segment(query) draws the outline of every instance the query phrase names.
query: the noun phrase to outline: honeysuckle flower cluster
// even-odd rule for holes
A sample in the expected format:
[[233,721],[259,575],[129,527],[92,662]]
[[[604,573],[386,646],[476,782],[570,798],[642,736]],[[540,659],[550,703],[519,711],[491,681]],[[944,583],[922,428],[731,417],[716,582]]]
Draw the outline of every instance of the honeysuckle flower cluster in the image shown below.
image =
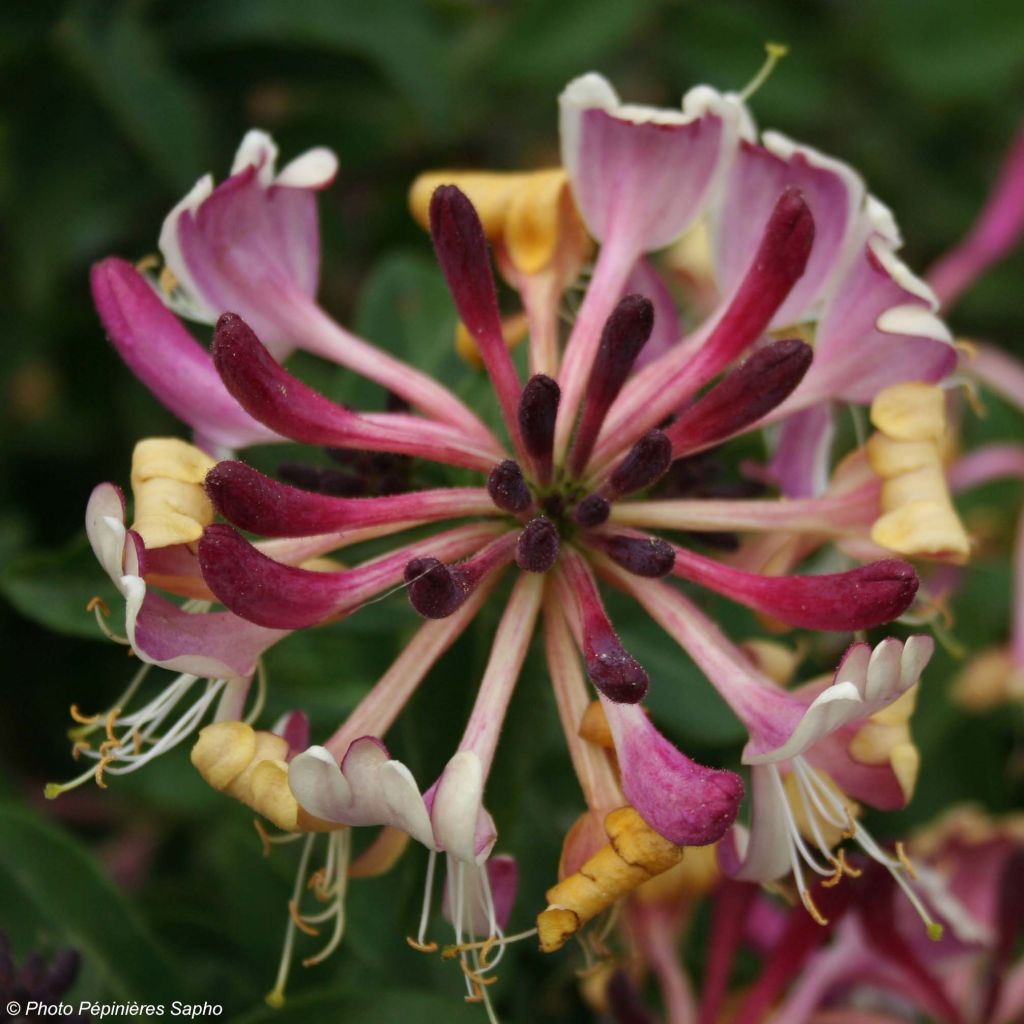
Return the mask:
[[[495,854],[501,829],[484,804],[503,722],[537,627],[583,805],[547,894],[518,893],[518,906],[533,907],[540,948],[552,953],[577,936],[591,955],[603,947],[593,921],[624,900],[627,925],[650,966],[682,1005],[688,997],[665,954],[666,936],[679,934],[683,890],[695,897],[719,878],[791,887],[811,928],[831,928],[828,895],[866,878],[892,879],[938,938],[943,901],[922,889],[903,846],[888,850],[861,824],[861,804],[893,810],[911,799],[920,762],[907,725],[933,645],[926,635],[868,643],[861,633],[904,615],[918,595],[918,571],[900,556],[960,564],[971,547],[946,485],[947,400],[960,357],[931,288],[900,261],[896,220],[850,166],[772,131],[759,133],[743,98],[700,85],[673,110],[626,105],[598,74],[573,80],[559,97],[562,167],[515,173],[430,172],[411,186],[411,212],[428,229],[459,318],[458,349],[490,378],[501,429],[445,386],[337,324],[315,301],[320,258],[315,197],[336,175],[334,154],[315,148],[277,172],[275,143],[261,131],[247,134],[223,183],[204,177],[169,214],[160,233],[161,272],[111,257],[93,268],[92,291],[106,333],[135,374],[194,434],[140,441],[132,461],[133,526],[120,488],[101,483],[88,503],[87,531],[97,558],[126,601],[123,637],[95,607],[108,634],[130,645],[144,667],[114,707],[79,719],[74,752],[91,766],[68,786],[133,770],[186,740],[201,777],[275,825],[266,844],[301,838],[303,849],[273,1002],[281,1002],[296,934],[333,925],[316,963],[340,944],[348,879],[387,871],[411,838],[430,851],[423,910],[410,945],[432,952],[435,862],[445,857],[443,910],[455,933],[444,953],[462,965],[468,999],[486,1003],[516,895],[515,861]],[[298,629],[330,628],[397,589],[424,620],[388,670],[330,736],[313,745],[301,710],[261,730],[260,655]],[[747,775],[695,762],[663,735],[642,706],[650,686],[677,686],[644,670],[642,649],[626,651],[603,603],[606,587],[629,595],[699,668],[748,730]],[[413,693],[487,602],[508,593],[462,737],[437,779],[417,779],[383,742]],[[833,673],[787,689],[795,659],[769,642],[739,646],[700,608],[702,587],[789,627],[851,635]],[[387,412],[357,411],[322,396],[281,364],[297,348],[320,356],[387,389]],[[238,457],[246,448],[288,440],[327,449],[350,468],[376,458],[379,476],[293,470],[275,480]],[[751,433],[768,438],[767,454],[737,497],[710,474],[726,442]],[[689,329],[655,253],[669,247],[704,258],[689,268],[710,311]],[[866,406],[877,433],[834,465],[832,421],[844,406]],[[395,460],[429,461],[477,477],[471,485],[412,489]],[[336,552],[383,536],[396,538],[388,553],[342,566]],[[164,691],[132,708],[152,666],[179,674]],[[313,886],[326,910],[301,909],[315,847],[324,852]],[[666,884],[694,867],[686,848],[703,849],[706,883]],[[520,297],[522,310],[502,316],[493,267]],[[364,854],[352,859],[351,827],[382,828]],[[175,314],[214,325],[212,348],[205,349]],[[698,536],[737,541],[731,554],[711,558]],[[526,336],[526,374],[511,350]],[[802,571],[812,555],[827,572]]]

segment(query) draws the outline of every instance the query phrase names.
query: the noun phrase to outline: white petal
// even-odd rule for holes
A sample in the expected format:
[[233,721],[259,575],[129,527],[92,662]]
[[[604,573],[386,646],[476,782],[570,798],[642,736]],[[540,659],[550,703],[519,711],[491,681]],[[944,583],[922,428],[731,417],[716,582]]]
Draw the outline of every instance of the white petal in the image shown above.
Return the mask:
[[95,557],[114,583],[120,587],[120,579],[124,571],[124,559],[127,534],[124,523],[125,509],[123,494],[114,484],[104,483],[94,488],[87,505],[85,521],[87,535]]
[[435,840],[438,846],[459,859],[469,862],[477,862],[476,837],[478,820],[482,810],[483,786],[483,770],[479,757],[471,751],[460,751],[451,758],[444,770],[436,788],[431,815]]
[[273,183],[275,166],[278,154],[277,146],[269,134],[257,129],[252,129],[246,133],[235,155],[230,174],[235,175],[250,166],[256,166],[258,179],[265,187]]
[[308,151],[289,162],[278,175],[274,185],[286,187],[320,189],[331,183],[337,174],[338,166],[338,158],[334,152],[324,147],[318,147]]

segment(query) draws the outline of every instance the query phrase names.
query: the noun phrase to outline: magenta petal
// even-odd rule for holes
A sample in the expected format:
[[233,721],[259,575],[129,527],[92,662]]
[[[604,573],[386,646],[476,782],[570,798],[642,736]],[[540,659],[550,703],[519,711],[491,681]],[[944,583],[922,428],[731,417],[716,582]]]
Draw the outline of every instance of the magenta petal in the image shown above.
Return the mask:
[[744,792],[742,779],[733,772],[705,767],[692,761],[660,734],[640,707],[616,703],[605,699],[602,703],[613,735],[622,777],[622,788],[629,802],[655,831],[677,845],[705,845],[719,840],[735,820]]
[[625,237],[638,253],[662,248],[676,239],[699,212],[731,147],[732,129],[725,121],[735,113],[716,92],[705,87],[692,90],[684,99],[682,110],[658,110],[621,104],[613,88],[599,75],[588,74],[571,82],[560,97],[563,164],[568,170],[576,201],[590,231],[602,242]]
[[252,673],[260,655],[286,634],[283,630],[262,628],[229,612],[187,613],[161,596],[147,591],[135,622],[134,643],[139,653],[147,660],[168,668],[214,678],[246,677]]
[[250,164],[220,184],[194,208],[181,209],[166,230],[172,231],[191,280],[207,306],[216,312],[236,309],[267,339],[278,355],[284,355],[295,344],[277,317],[277,310],[292,290],[312,297],[316,290],[319,268],[319,240],[315,192],[311,189],[266,185],[256,165]]
[[823,494],[828,484],[830,453],[835,430],[830,403],[824,402],[796,413],[784,420],[780,427],[776,447],[767,472],[776,481],[781,492],[786,498],[809,498]]
[[274,432],[252,418],[230,394],[218,376],[209,353],[200,345],[165,306],[148,282],[132,265],[121,259],[109,258],[94,265],[90,277],[93,298],[104,327],[118,352],[129,368],[173,414],[218,445],[233,449],[280,439]]
[[867,405],[883,387],[909,380],[936,382],[956,368],[958,357],[948,328],[936,314],[937,300],[929,288],[909,271],[894,254],[891,240],[875,233],[856,256],[829,301],[818,328],[814,363],[792,400],[798,408],[816,399],[832,397]]
[[317,624],[333,616],[350,613],[375,594],[400,582],[405,568],[411,559],[427,556],[454,560],[480,547],[494,536],[492,527],[478,525],[463,527],[414,543],[357,568],[336,572],[317,572],[280,564],[264,555],[227,525],[215,524],[206,528],[199,544],[199,559],[205,581],[218,600],[241,617],[261,625],[286,629],[298,629]]
[[[491,935],[492,927],[485,908],[486,898],[481,890],[483,881],[479,874],[485,873],[494,909],[494,921],[501,930],[506,930],[514,904],[518,882],[518,868],[515,858],[509,855],[496,855],[486,860],[483,865],[466,864],[462,866],[464,882],[462,926],[475,936],[479,937]],[[455,905],[452,871],[446,877],[442,905],[444,917],[451,923],[455,923]]]
[[896,559],[887,559],[841,573],[812,576],[766,576],[743,572],[677,546],[674,575],[701,584],[746,606],[778,618],[790,625],[809,629],[847,631],[871,628],[890,621],[907,609],[917,592],[919,581],[913,566]]
[[798,188],[808,205],[816,227],[814,244],[805,273],[773,317],[773,326],[780,326],[804,319],[846,257],[855,226],[855,215],[864,200],[864,184],[850,167],[805,147],[796,145],[776,133],[767,132],[762,145],[743,141],[731,169],[713,233],[715,258],[721,292],[728,295],[746,273],[753,253],[780,193],[787,188]]
[[422,522],[490,512],[494,508],[487,492],[479,488],[449,488],[383,497],[359,498],[339,498],[306,491],[279,482],[240,462],[224,460],[218,463],[206,477],[205,488],[218,511],[239,528],[269,537],[300,537],[405,520]]
[[664,432],[673,445],[673,456],[677,458],[722,441],[754,424],[788,397],[801,381],[811,364],[814,352],[810,346],[797,339],[784,339],[758,349],[741,365],[729,373],[714,387],[680,415]]
[[680,339],[683,333],[676,302],[671,290],[659,271],[655,268],[647,257],[640,257],[633,269],[624,288],[624,294],[640,294],[647,298],[654,306],[654,323],[650,337],[637,357],[636,369],[640,369],[673,347]]
[[495,456],[478,449],[460,432],[406,416],[390,417],[386,414],[364,417],[332,402],[282,369],[244,321],[235,314],[225,313],[218,321],[213,344],[213,360],[227,388],[242,406],[264,423],[288,437],[308,444],[405,453],[472,468],[490,470]]

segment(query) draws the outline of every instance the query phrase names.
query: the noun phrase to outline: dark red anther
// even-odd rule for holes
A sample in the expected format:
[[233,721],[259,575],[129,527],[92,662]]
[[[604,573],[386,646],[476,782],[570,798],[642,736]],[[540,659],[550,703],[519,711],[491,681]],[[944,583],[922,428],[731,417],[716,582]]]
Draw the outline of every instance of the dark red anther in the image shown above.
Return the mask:
[[504,511],[516,514],[524,512],[532,504],[532,497],[519,466],[514,460],[505,460],[497,465],[490,473],[487,484],[488,493],[496,506]]
[[652,430],[639,439],[630,451],[614,470],[605,489],[609,496],[615,498],[634,493],[652,485],[666,473],[672,461],[672,446],[667,436],[661,430]]
[[679,416],[665,431],[671,443],[674,458],[719,442],[752,425],[783,402],[800,383],[812,362],[813,352],[810,346],[797,339],[785,339],[757,350],[741,366],[729,373],[713,388]]
[[638,576],[649,578],[658,578],[668,575],[673,569],[675,562],[675,551],[672,545],[662,539],[654,537],[624,534],[596,533],[588,536],[586,541],[604,552],[621,567]]
[[535,374],[526,384],[520,397],[517,416],[523,445],[533,462],[542,485],[548,483],[551,477],[554,429],[560,397],[560,386],[551,378],[543,374]]
[[582,472],[592,452],[607,411],[619,393],[630,373],[637,357],[650,336],[654,322],[654,305],[643,296],[632,294],[624,297],[615,308],[605,324],[587,386],[585,404],[569,462],[570,471],[576,475]]
[[558,531],[550,519],[540,516],[530,520],[519,536],[516,548],[516,562],[523,570],[536,573],[543,573],[549,571],[557,560],[560,543]]
[[573,518],[580,526],[586,529],[591,529],[601,525],[606,522],[610,514],[610,504],[605,498],[597,494],[592,494],[585,498],[576,505],[573,511]]
[[457,569],[446,565],[435,558],[426,557],[411,560],[406,567],[404,576],[410,601],[415,609],[423,616],[430,619],[443,619],[454,613],[465,601],[469,590]]

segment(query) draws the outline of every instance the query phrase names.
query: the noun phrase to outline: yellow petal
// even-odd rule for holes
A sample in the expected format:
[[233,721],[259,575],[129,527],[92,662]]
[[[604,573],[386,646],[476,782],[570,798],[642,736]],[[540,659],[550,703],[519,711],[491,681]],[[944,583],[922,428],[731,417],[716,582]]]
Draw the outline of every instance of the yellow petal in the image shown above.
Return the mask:
[[148,438],[137,443],[133,452],[131,478],[135,512],[133,527],[140,535],[149,549],[197,541],[205,526],[213,521],[215,511],[202,486],[206,474],[217,463],[200,449],[177,438]]
[[[483,368],[483,362],[476,341],[462,322],[458,321],[456,325],[455,340],[455,347],[458,354],[465,362],[476,368]],[[528,332],[528,322],[525,314],[517,314],[502,319],[502,333],[507,348],[512,351],[526,336]]]
[[442,185],[455,185],[469,198],[476,210],[488,238],[494,241],[502,237],[508,208],[515,194],[530,175],[516,171],[511,173],[453,170],[428,172],[419,176],[412,185],[409,196],[410,211],[421,226],[429,230],[429,211],[431,198],[435,190]]
[[977,712],[986,711],[1013,700],[1024,700],[1024,672],[1016,666],[1008,649],[997,648],[980,652],[972,658],[954,682],[951,693],[953,700],[969,710]]
[[939,387],[921,382],[906,382],[886,388],[877,395],[872,404],[870,414],[873,425],[891,438],[903,441],[940,441],[946,432],[945,395]]
[[566,172],[560,168],[531,173],[513,195],[507,210],[504,231],[504,243],[512,264],[524,274],[537,274],[553,261],[560,239],[573,228],[573,222],[582,225],[573,203]]

